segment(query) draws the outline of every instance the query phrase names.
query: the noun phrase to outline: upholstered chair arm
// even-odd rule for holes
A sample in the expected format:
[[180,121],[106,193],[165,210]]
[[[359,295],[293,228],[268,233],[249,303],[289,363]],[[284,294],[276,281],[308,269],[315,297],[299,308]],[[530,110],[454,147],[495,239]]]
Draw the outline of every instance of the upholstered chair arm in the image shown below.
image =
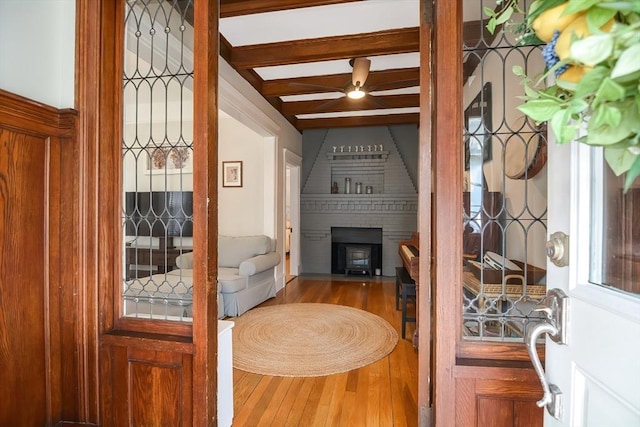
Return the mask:
[[278,265],[281,259],[280,255],[276,252],[269,252],[269,253],[261,255],[256,256],[248,259],[239,264],[239,274],[242,276],[251,276],[257,273],[265,271]]

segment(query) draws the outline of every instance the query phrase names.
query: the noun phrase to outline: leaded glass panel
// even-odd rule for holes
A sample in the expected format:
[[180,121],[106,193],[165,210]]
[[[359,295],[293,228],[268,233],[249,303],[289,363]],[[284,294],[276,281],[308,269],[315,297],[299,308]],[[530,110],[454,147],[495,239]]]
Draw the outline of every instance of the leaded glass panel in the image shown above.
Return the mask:
[[192,292],[193,196],[193,0],[127,0],[125,4],[125,32],[124,43],[122,168],[123,196],[122,206],[123,262],[122,295],[124,316],[182,321],[191,321]]

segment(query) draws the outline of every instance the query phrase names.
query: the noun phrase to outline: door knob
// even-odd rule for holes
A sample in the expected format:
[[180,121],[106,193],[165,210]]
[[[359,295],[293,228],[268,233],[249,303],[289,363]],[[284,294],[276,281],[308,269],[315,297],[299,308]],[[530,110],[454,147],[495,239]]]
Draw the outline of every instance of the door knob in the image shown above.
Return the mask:
[[554,384],[549,383],[546,378],[545,373],[536,350],[536,343],[541,335],[548,334],[551,340],[559,344],[566,344],[566,340],[567,336],[566,332],[567,318],[568,298],[562,290],[558,289],[550,289],[544,299],[534,310],[534,312],[544,313],[545,317],[539,322],[533,325],[527,329],[525,337],[526,346],[534,368],[540,380],[544,395],[537,403],[537,407],[546,407],[549,413],[556,419],[560,419],[562,415],[562,391]]
[[569,236],[562,232],[555,232],[550,237],[545,246],[548,258],[557,266],[560,267],[568,266],[569,262]]

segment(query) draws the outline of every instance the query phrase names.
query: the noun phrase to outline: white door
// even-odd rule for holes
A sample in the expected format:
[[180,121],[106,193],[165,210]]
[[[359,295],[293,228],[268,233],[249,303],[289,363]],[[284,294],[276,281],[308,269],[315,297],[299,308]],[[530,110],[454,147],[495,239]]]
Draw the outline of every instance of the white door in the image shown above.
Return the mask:
[[[621,178],[616,181],[602,160],[601,151],[575,143],[559,146],[553,141],[549,146],[549,205],[548,234],[561,231],[569,236],[569,266],[559,267],[548,261],[547,287],[562,289],[568,297],[566,344],[560,345],[546,338],[546,378],[562,392],[559,420],[545,411],[545,426],[590,426],[623,427],[640,426],[640,232],[640,183],[636,182],[622,205]],[[623,291],[601,284],[626,282],[628,292]]]

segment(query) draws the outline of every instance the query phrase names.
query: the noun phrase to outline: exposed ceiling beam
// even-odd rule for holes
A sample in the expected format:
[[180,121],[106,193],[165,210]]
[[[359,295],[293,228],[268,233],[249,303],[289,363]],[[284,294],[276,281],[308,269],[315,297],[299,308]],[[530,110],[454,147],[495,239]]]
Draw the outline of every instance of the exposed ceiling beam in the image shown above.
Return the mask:
[[316,119],[298,119],[295,124],[295,127],[300,130],[324,128],[331,128],[369,126],[382,126],[398,124],[419,124],[419,113],[410,113],[408,114],[396,114],[388,115],[366,116]]
[[[262,85],[262,92],[264,96],[280,96],[295,95],[327,92],[327,88],[333,88],[338,92],[351,81],[351,74],[345,74],[330,75],[271,80],[264,81]],[[379,90],[389,90],[417,86],[419,85],[419,68],[406,68],[391,70],[370,72],[365,85],[370,91]]]
[[232,47],[230,62],[235,69],[242,69],[324,61],[349,58],[415,52],[419,52],[419,33],[418,28],[407,28],[362,34],[347,35],[253,45]]
[[348,99],[345,95],[342,98],[295,102],[283,102],[281,111],[285,115],[314,114],[317,113],[324,113],[344,111],[353,111],[383,109],[419,107],[419,94],[406,94],[404,95],[374,96],[366,96],[359,100]]
[[249,1],[245,0],[220,0],[220,17],[223,18],[260,13],[300,8],[328,5],[358,1],[363,0],[253,0]]

